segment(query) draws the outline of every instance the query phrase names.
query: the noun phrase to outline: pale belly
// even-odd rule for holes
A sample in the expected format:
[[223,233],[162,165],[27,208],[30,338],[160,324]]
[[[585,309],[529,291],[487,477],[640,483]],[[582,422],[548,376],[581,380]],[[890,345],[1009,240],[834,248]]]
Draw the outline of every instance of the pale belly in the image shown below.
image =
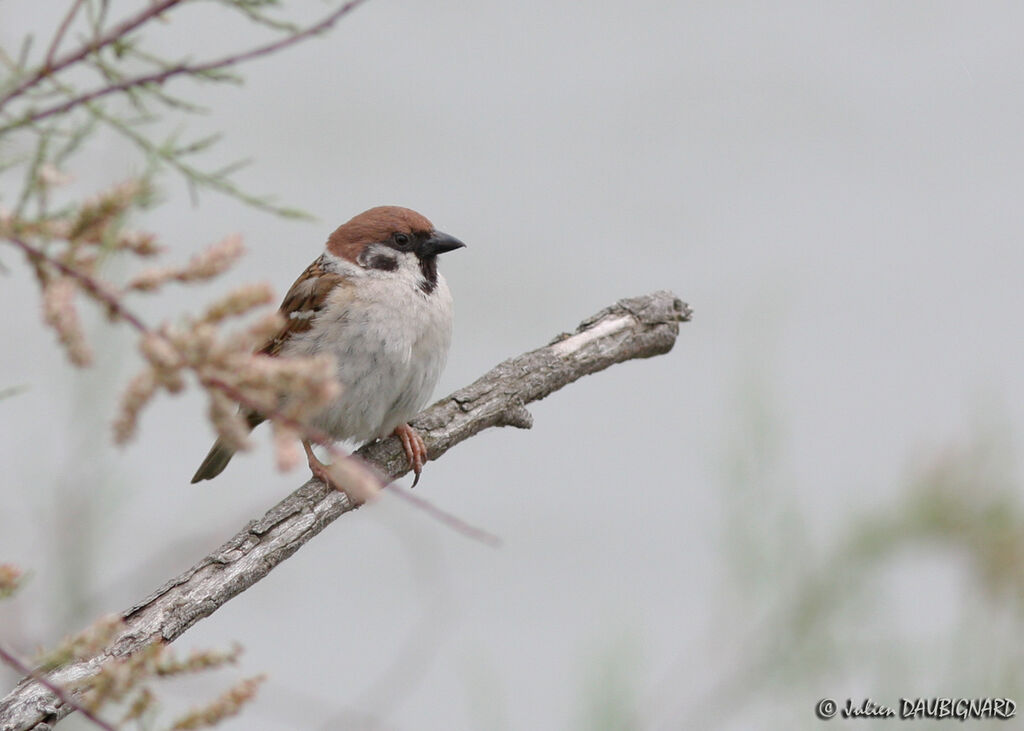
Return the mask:
[[365,315],[356,318],[351,311],[331,321],[317,320],[311,330],[296,338],[283,355],[290,356],[329,351],[337,359],[337,377],[342,390],[339,396],[324,407],[314,419],[314,425],[340,441],[366,442],[389,435],[396,427],[412,418],[426,403],[436,385],[446,360],[451,334],[451,308],[423,308],[419,309],[406,308],[405,318],[384,311],[377,317]]

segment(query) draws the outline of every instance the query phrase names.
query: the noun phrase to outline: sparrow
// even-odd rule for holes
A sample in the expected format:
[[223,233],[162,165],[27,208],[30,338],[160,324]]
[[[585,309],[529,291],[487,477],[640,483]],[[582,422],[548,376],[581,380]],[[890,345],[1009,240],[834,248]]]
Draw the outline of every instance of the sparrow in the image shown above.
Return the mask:
[[[444,367],[451,340],[453,308],[449,287],[438,269],[438,255],[466,246],[457,238],[436,230],[429,220],[415,211],[395,205],[368,209],[337,228],[328,238],[324,251],[291,286],[279,308],[286,325],[257,352],[281,358],[329,353],[335,357],[340,393],[315,415],[310,424],[337,440],[365,443],[394,434],[400,438],[417,483],[427,456],[423,438],[407,423],[427,402]],[[223,471],[235,452],[218,438],[190,482],[214,478]],[[311,471],[330,485],[324,465],[314,456],[308,440],[303,443]],[[261,414],[247,410],[244,415],[250,431],[265,419]]]

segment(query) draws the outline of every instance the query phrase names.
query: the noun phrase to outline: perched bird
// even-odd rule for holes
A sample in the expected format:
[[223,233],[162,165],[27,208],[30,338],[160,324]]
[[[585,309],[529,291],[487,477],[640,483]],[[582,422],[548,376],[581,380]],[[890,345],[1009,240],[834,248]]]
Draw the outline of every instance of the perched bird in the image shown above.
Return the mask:
[[[366,210],[335,230],[328,239],[325,250],[292,285],[279,308],[287,324],[258,352],[277,357],[309,356],[328,352],[336,357],[340,395],[325,405],[312,420],[313,426],[338,440],[364,443],[393,434],[399,436],[417,481],[427,456],[423,438],[406,422],[426,404],[445,364],[452,332],[452,298],[447,284],[437,268],[437,255],[465,246],[460,240],[439,231],[423,216],[407,208],[384,206]],[[222,473],[234,452],[218,438],[192,479],[192,484]],[[303,442],[312,472],[327,481],[324,465],[313,455],[309,442]],[[259,413],[244,413],[250,430],[265,419]]]

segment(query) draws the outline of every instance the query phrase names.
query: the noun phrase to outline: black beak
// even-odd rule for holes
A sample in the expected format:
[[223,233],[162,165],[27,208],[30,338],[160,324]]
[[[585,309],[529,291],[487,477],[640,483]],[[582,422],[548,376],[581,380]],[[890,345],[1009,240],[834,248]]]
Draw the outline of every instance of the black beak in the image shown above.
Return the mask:
[[422,241],[417,252],[421,258],[433,256],[460,248],[465,247],[464,243],[458,239],[442,232],[434,231],[429,238]]

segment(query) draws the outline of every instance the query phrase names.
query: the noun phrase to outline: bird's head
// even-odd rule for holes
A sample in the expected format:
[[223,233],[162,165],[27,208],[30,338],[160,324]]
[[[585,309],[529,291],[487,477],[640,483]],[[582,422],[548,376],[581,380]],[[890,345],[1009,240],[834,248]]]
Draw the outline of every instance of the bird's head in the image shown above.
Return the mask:
[[365,269],[382,272],[409,273],[418,272],[422,279],[419,285],[428,295],[436,285],[437,278],[436,261],[438,255],[465,246],[463,242],[452,236],[436,230],[428,219],[413,210],[395,206],[374,207],[359,214],[335,230],[328,239],[327,251]]

